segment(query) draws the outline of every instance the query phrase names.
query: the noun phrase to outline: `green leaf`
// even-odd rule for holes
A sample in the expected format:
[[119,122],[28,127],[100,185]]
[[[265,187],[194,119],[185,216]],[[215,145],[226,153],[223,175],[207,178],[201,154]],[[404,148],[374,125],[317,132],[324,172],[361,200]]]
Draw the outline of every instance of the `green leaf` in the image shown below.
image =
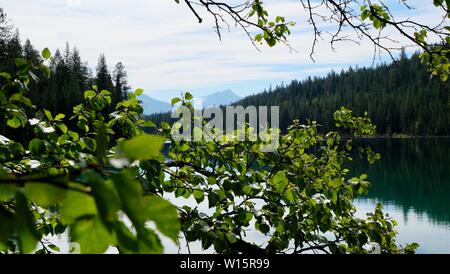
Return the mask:
[[170,124],[169,124],[166,122],[161,122],[161,125],[162,129],[166,130],[170,130],[171,128]]
[[382,25],[381,21],[375,18],[373,21],[373,24],[376,29],[380,29],[382,26]]
[[60,248],[57,246],[53,244],[49,244],[47,247],[57,252],[60,252]]
[[272,47],[276,45],[277,41],[274,37],[269,37],[271,38],[267,38],[265,39],[266,43],[270,46],[268,47]]
[[98,162],[102,163],[108,149],[108,138],[106,128],[103,123],[101,125],[96,128],[95,145],[96,143],[95,151],[95,155]]
[[139,253],[146,254],[159,254],[163,252],[163,247],[161,242],[158,236],[153,230],[146,228],[142,234],[138,242],[139,244]]
[[79,134],[76,132],[70,131],[70,129],[67,133],[73,140],[74,141],[78,141],[79,139]]
[[112,95],[111,94],[111,92],[107,90],[101,90],[100,94],[104,96]]
[[52,121],[53,120],[53,116],[52,116],[51,112],[45,109],[43,110],[46,117],[49,121]]
[[119,221],[117,221],[114,225],[115,231],[118,247],[120,249],[121,253],[138,253],[139,251],[138,243],[136,238],[130,230],[123,222]]
[[48,48],[44,48],[46,49],[43,49],[42,53],[42,57],[46,59],[49,59],[51,57],[51,53],[49,49]]
[[287,200],[288,202],[293,203],[295,200],[292,190],[288,189],[287,189],[284,194],[284,196]]
[[230,231],[226,233],[226,237],[229,242],[232,243],[236,243],[238,240],[236,236]]
[[59,113],[61,114],[59,114],[55,116],[55,120],[61,120],[65,118],[65,114]]
[[64,123],[60,122],[55,125],[64,133],[67,133],[68,129],[66,125]]
[[16,58],[15,61],[16,66],[19,68],[27,65],[28,63],[26,59],[22,58]]
[[286,177],[286,172],[282,171],[278,172],[277,173],[273,178],[273,184],[277,192],[281,193],[285,191],[288,184],[288,181]]
[[5,72],[0,72],[0,76],[8,80],[12,77],[11,76],[9,73]]
[[261,224],[258,226],[258,230],[262,232],[264,234],[265,234],[269,233],[270,229],[270,227],[266,224]]
[[28,207],[28,203],[25,197],[21,192],[16,192],[16,221],[18,238],[19,246],[21,253],[28,253],[32,252],[35,248],[37,244],[39,237],[36,228],[35,220],[32,213]]
[[185,98],[186,100],[190,100],[193,99],[193,95],[189,92],[186,92],[185,94]]
[[405,255],[406,254],[414,254],[416,250],[420,245],[418,243],[414,242],[410,244],[406,244],[404,248]]
[[144,134],[129,140],[125,141],[120,144],[120,150],[127,158],[135,160],[139,160],[158,159],[160,155],[160,151],[164,142],[164,138],[160,136]]
[[82,139],[84,142],[86,146],[90,151],[95,152],[97,146],[97,142],[93,138],[85,137],[86,138],[82,138]]
[[70,231],[70,235],[71,241],[76,242],[80,245],[80,250],[82,254],[97,254],[104,253],[109,246],[114,244],[114,237],[110,234],[108,230],[103,224],[99,218],[92,217],[80,220],[71,226]]
[[193,195],[195,199],[198,202],[196,203],[201,203],[204,199],[204,191],[200,190],[197,190],[197,189],[193,191]]
[[[0,202],[5,202],[10,200],[14,197],[15,191],[16,193],[17,188],[15,185],[5,184],[0,184]],[[3,176],[2,177],[3,179]]]
[[241,208],[238,208],[237,213],[237,215],[239,219],[240,220],[244,222],[245,222],[247,213],[245,209]]
[[180,231],[180,224],[178,215],[176,207],[166,200],[160,197],[156,196],[152,196],[147,198],[147,215],[149,219],[155,222],[157,228],[161,233],[170,238],[176,243],[178,242],[178,235]]
[[135,227],[138,234],[143,233],[144,225],[146,220],[146,216],[142,213],[146,211],[146,206],[145,202],[143,198],[142,188],[139,182],[135,180],[129,171],[125,170],[120,173],[113,174],[111,177],[121,202],[124,211]]
[[[0,206],[0,247],[2,243],[7,244],[15,229],[15,225],[14,214],[11,212]],[[3,249],[7,249],[4,246]]]
[[86,99],[90,99],[96,96],[96,92],[93,90],[87,90],[86,92],[85,90],[84,97]]
[[102,220],[106,222],[111,223],[115,221],[117,217],[117,212],[120,207],[120,200],[116,191],[114,184],[110,180],[106,181],[94,170],[89,171],[86,177],[92,186],[93,194],[97,207],[99,214]]
[[17,116],[13,116],[12,118],[7,120],[7,125],[12,128],[17,128],[21,126],[21,121]]
[[142,126],[146,127],[150,127],[155,128],[156,126],[154,122],[150,121],[147,121],[143,123]]
[[24,192],[28,199],[34,202],[38,205],[42,207],[47,207],[51,205],[56,205],[61,204],[64,200],[68,191],[62,187],[64,187],[64,184],[59,187],[46,183],[32,183],[27,183],[24,188]]
[[[168,233],[168,237],[170,235],[172,230],[177,229],[177,225],[171,222],[172,216],[172,214],[166,204],[160,200],[156,201],[163,203],[155,206],[153,198],[143,196],[142,189],[139,181],[135,181],[130,173],[124,170],[123,172],[115,174],[112,177],[113,182],[118,193],[123,207],[123,210],[133,224],[134,228],[137,233],[137,237],[139,241],[139,251],[143,253],[160,253],[162,248],[158,248],[160,245],[159,239],[153,232],[148,230],[145,226],[145,222],[151,218],[156,224],[162,233]],[[153,216],[155,208],[160,209],[163,214],[167,213],[167,216]],[[175,227],[167,228],[166,226],[168,220]]]
[[135,90],[135,95],[138,96],[142,95],[144,91],[143,89],[139,88]]
[[338,179],[335,179],[331,181],[330,180],[329,186],[333,188],[339,187],[340,186],[344,184],[344,183],[340,178],[336,178]]
[[211,176],[209,177],[207,177],[207,181],[209,185],[213,185],[217,184],[217,181],[215,177]]
[[215,207],[220,201],[220,199],[219,195],[213,192],[210,192],[208,195],[208,202],[209,208]]
[[171,103],[172,107],[173,106],[182,100],[178,97],[174,97],[176,98],[172,98]]
[[69,190],[61,210],[61,222],[64,224],[70,224],[74,222],[78,218],[86,216],[97,215],[97,211],[96,204],[94,198],[86,194],[73,190]]
[[39,139],[35,138],[29,142],[28,147],[29,151],[34,155],[38,156],[45,152],[45,142]]
[[247,185],[243,187],[243,191],[246,195],[250,195],[252,190],[252,188],[248,185]]

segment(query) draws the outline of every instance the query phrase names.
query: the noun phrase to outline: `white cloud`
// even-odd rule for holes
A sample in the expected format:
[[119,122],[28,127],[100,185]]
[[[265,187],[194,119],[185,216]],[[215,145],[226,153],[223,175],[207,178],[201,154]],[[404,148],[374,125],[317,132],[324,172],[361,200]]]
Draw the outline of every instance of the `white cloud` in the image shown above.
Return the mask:
[[66,0],[66,4],[70,7],[81,7],[82,3],[82,1],[80,0]]

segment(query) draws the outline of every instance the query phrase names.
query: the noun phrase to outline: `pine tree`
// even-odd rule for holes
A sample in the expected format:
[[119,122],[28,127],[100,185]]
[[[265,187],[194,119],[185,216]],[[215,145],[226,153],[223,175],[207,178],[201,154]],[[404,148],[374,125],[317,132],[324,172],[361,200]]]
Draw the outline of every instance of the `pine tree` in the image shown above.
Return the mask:
[[96,69],[96,77],[95,82],[99,90],[107,90],[111,92],[113,91],[113,84],[110,72],[109,72],[105,56],[102,53],[99,58],[98,63]]
[[70,57],[70,69],[71,73],[70,78],[70,83],[72,91],[73,100],[72,105],[76,105],[82,102],[83,96],[84,91],[90,88],[90,79],[89,70],[86,63],[82,62],[79,52],[77,48],[73,48]]
[[126,73],[125,68],[122,62],[118,62],[115,67],[114,72],[113,70],[113,75],[115,87],[115,95],[118,97],[114,98],[113,97],[113,102],[118,102],[122,100],[127,98],[128,91],[130,90],[130,86],[128,84],[127,75],[127,71]]
[[0,9],[0,41],[3,42],[4,42],[10,39],[12,34],[11,32],[13,28],[13,27],[8,21],[7,15],[1,7]]
[[97,86],[98,90],[106,90],[110,92],[111,94],[111,98],[112,104],[111,104],[109,109],[105,110],[105,114],[112,111],[113,110],[118,97],[115,91],[110,72],[109,72],[105,56],[104,54],[101,54],[99,58],[98,63],[96,68],[96,72],[95,85]]
[[16,71],[15,59],[21,57],[22,57],[22,47],[19,32],[17,29],[13,35],[12,35],[11,39],[7,40],[5,46],[5,55],[1,65],[1,70],[6,72],[15,73]]

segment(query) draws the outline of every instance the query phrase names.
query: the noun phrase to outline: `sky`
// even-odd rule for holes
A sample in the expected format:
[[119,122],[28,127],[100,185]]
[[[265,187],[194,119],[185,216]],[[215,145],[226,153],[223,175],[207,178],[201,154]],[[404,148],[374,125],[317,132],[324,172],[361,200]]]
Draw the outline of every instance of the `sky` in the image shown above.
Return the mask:
[[[287,20],[297,22],[288,40],[295,51],[281,45],[271,48],[263,46],[256,50],[242,31],[232,26],[230,32],[224,29],[222,40],[214,33],[212,19],[207,17],[201,25],[187,7],[172,0],[3,0],[1,5],[14,25],[19,29],[22,39],[29,38],[34,46],[39,49],[48,47],[54,52],[57,48],[63,49],[67,43],[78,48],[83,59],[93,70],[100,54],[104,52],[111,70],[116,62],[122,61],[128,73],[129,82],[133,88],[143,88],[146,94],[154,98],[167,101],[185,91],[189,91],[197,97],[231,88],[239,97],[257,93],[267,88],[310,76],[322,76],[332,70],[339,71],[350,66],[371,66],[373,62],[373,48],[368,40],[362,40],[360,44],[346,43],[337,44],[334,53],[326,40],[320,42],[314,55],[315,63],[310,59],[309,54],[312,40],[312,29],[306,22],[307,16],[300,6],[299,0],[265,0],[270,15],[284,15]],[[408,18],[429,24],[438,23],[439,19],[431,0],[409,0],[408,4],[416,8],[410,11],[402,7],[397,0],[386,0],[387,4],[392,4],[394,14],[399,18]],[[391,38],[397,39],[401,44],[406,41],[391,29],[385,32]],[[383,54],[376,62],[382,62],[390,60]],[[324,24],[325,29],[332,27]]]

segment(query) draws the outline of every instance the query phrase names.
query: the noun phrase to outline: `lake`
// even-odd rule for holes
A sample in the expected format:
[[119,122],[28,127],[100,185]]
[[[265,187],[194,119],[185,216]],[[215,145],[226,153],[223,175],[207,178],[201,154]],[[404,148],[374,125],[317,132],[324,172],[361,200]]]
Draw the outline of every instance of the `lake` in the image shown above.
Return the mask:
[[382,158],[377,163],[370,165],[356,156],[350,168],[354,174],[363,172],[368,174],[371,185],[368,195],[355,201],[360,216],[364,216],[365,212],[373,210],[378,201],[385,205],[385,212],[398,221],[398,243],[405,243],[416,242],[420,244],[417,253],[450,253],[450,138],[418,138],[416,139],[378,139],[362,141],[363,145],[369,143],[373,149],[381,154]]
[[[369,139],[356,142],[354,147],[358,145],[365,146],[370,145],[373,150],[381,154],[381,159],[371,166],[355,152],[355,154],[349,168],[353,175],[368,174],[368,179],[371,183],[369,194],[354,201],[358,210],[356,215],[363,218],[367,212],[372,212],[379,201],[383,204],[385,213],[397,220],[398,224],[396,229],[399,233],[397,239],[399,244],[415,242],[421,244],[416,253],[450,253],[450,138],[417,138],[415,139]],[[257,233],[250,233],[247,238],[252,240],[256,243],[261,243],[265,240]],[[164,241],[166,245],[166,253],[177,253],[179,249],[168,241]],[[190,250],[196,253],[202,253],[199,243],[193,243]],[[187,252],[182,245],[180,252]],[[180,202],[170,199],[175,203]],[[213,252],[212,249],[205,252]],[[182,203],[186,203],[185,199]]]
[[[418,139],[373,139],[361,141],[361,145],[370,145],[373,149],[381,154],[382,158],[373,165],[355,155],[354,160],[349,167],[354,176],[366,172],[371,183],[370,191],[367,196],[359,198],[355,202],[358,217],[365,217],[365,213],[373,211],[377,202],[383,203],[385,212],[398,221],[398,244],[416,242],[420,244],[417,253],[450,253],[450,138],[420,138]],[[165,253],[187,253],[184,240],[181,240],[181,247],[176,246],[170,239],[162,237]],[[190,248],[193,253],[214,253],[211,248],[205,251],[201,249],[200,242],[190,243]],[[247,234],[249,240],[259,244],[265,241],[257,231],[251,231]],[[179,205],[186,204],[195,205],[195,200],[174,199],[170,194],[166,198]],[[67,234],[52,240],[62,246],[63,254],[67,249]],[[110,248],[106,253],[116,253],[115,248]],[[208,210],[206,205],[202,202],[204,211]]]

